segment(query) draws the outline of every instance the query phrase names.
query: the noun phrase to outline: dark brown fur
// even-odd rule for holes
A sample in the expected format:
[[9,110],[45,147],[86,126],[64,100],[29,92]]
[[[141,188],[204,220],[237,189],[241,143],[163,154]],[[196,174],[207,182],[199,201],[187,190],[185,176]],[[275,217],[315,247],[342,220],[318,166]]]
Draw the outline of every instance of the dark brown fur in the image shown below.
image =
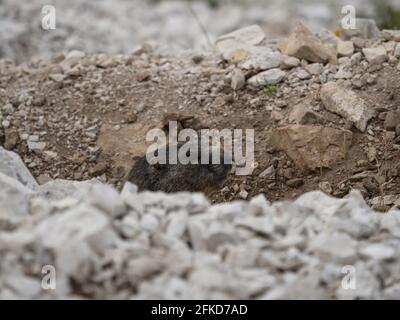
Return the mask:
[[[182,164],[178,162],[177,164],[156,164],[152,165],[147,162],[146,155],[136,160],[127,178],[127,180],[137,185],[139,190],[162,191],[169,193],[172,192],[189,191],[193,192],[200,191],[208,192],[221,186],[225,179],[231,168],[231,164]],[[169,147],[162,147],[167,148],[166,152],[168,160]],[[200,163],[201,150],[198,157]],[[179,145],[178,149],[183,145]]]

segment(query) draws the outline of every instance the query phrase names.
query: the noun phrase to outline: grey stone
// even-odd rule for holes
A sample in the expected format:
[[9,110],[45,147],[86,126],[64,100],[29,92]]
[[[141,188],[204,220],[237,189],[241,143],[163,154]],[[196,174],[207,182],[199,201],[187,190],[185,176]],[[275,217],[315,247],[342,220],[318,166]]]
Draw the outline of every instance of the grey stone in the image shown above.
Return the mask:
[[380,244],[378,243],[376,244],[370,244],[360,249],[360,254],[368,258],[378,260],[385,260],[393,258],[395,254],[395,250],[390,246],[384,244]]
[[336,62],[336,51],[334,51],[328,46],[323,44],[321,40],[305,27],[302,23],[299,22],[295,24],[294,29],[288,38],[281,42],[278,46],[282,53],[288,56],[293,56],[300,59],[304,59],[311,62],[320,62],[322,63],[330,61],[331,62]]
[[90,271],[90,266],[94,264],[98,256],[103,254],[115,244],[116,236],[110,227],[109,220],[106,215],[102,213],[95,208],[84,204],[82,204],[61,213],[51,216],[39,223],[35,228],[35,233],[40,244],[45,248],[53,250],[55,254],[55,265],[57,272],[75,276],[78,279],[87,277]]
[[304,80],[309,79],[311,78],[311,74],[304,69],[302,68],[298,68],[298,69],[295,73],[295,74],[299,79]]
[[263,86],[277,84],[283,80],[286,74],[287,73],[277,68],[274,69],[271,69],[260,73],[250,78],[248,81],[249,84],[256,87],[261,87]]
[[38,185],[37,183],[29,171],[25,166],[23,162],[19,156],[15,152],[5,150],[4,148],[0,147],[0,172],[12,178],[17,180],[27,187],[33,190],[37,189]]
[[261,178],[274,179],[275,179],[275,175],[276,173],[275,169],[273,165],[270,166],[259,174],[260,179]]
[[39,142],[29,141],[27,142],[29,150],[36,153],[42,153],[46,146],[46,143],[44,142]]
[[119,217],[126,212],[126,206],[118,192],[112,187],[104,184],[97,183],[93,183],[86,192],[83,196],[86,202],[108,214],[115,217]]
[[387,288],[383,291],[383,297],[384,299],[393,300],[400,300],[400,284],[395,284]]
[[320,75],[323,71],[323,65],[320,63],[314,63],[306,66],[305,68],[307,71],[308,72],[313,75]]
[[380,64],[388,60],[388,56],[386,50],[383,46],[379,46],[375,48],[366,48],[362,49],[362,51],[368,62],[373,65]]
[[37,278],[29,277],[22,274],[15,273],[11,274],[13,273],[4,275],[5,280],[4,285],[14,292],[19,299],[33,299],[37,297],[42,290],[41,284]]
[[338,56],[347,57],[351,56],[354,52],[354,45],[352,41],[339,41],[337,45],[337,50]]
[[61,199],[67,197],[77,197],[82,198],[89,190],[93,184],[100,183],[98,180],[94,179],[86,181],[75,181],[69,180],[57,179],[48,182],[40,186],[38,190],[40,194],[50,199],[56,199],[54,200]]
[[363,56],[362,57],[362,53],[358,52],[354,53],[351,57],[351,61],[355,62],[359,62],[361,61]]
[[372,110],[366,105],[365,101],[352,91],[344,88],[334,82],[330,82],[323,85],[320,92],[320,95],[322,102],[327,110],[340,115],[354,124],[360,131],[365,132],[367,124],[374,114]]
[[300,61],[298,58],[294,57],[284,56],[282,59],[280,67],[282,68],[280,69],[290,69],[296,67],[300,65]]
[[0,230],[5,230],[13,229],[19,225],[29,214],[29,197],[33,195],[33,191],[23,185],[18,181],[13,179],[6,175],[0,172]]
[[274,51],[267,47],[249,47],[247,50],[249,56],[238,63],[239,67],[248,70],[266,70],[274,68],[279,67],[282,60],[282,56],[280,52]]
[[346,234],[340,233],[336,233],[331,235],[327,234],[320,235],[313,239],[309,247],[310,250],[315,252],[322,259],[328,261],[332,261],[340,263],[350,264],[356,261],[357,258],[356,243],[353,239]]
[[215,45],[218,51],[222,54],[223,58],[229,61],[234,62],[240,61],[248,56],[246,49],[252,47],[261,43],[265,38],[265,34],[261,28],[257,25],[252,25],[235,31],[228,34],[222,36],[218,38]]

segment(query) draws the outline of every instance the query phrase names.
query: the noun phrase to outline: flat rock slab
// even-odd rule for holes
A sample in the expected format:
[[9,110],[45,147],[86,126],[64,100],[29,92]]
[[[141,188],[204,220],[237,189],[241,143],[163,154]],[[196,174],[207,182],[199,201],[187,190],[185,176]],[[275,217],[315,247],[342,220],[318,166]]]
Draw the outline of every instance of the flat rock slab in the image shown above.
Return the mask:
[[156,127],[156,125],[149,125],[138,123],[133,123],[117,130],[114,126],[106,124],[102,126],[100,132],[97,143],[101,148],[103,156],[111,160],[115,165],[123,168],[127,172],[131,169],[134,157],[140,157],[146,154],[147,147],[155,142],[146,143],[146,134],[152,129]]
[[365,133],[368,121],[372,118],[374,114],[373,110],[370,110],[363,99],[358,96],[353,90],[346,89],[334,82],[329,82],[322,86],[320,93],[320,97],[325,108],[329,111],[337,114],[349,121],[353,123],[356,128]]
[[87,193],[93,185],[101,183],[95,179],[84,181],[76,181],[59,179],[55,179],[48,182],[44,184],[39,187],[39,194],[44,197],[54,200],[59,200],[68,197],[78,197],[83,195]]
[[313,170],[323,167],[330,167],[339,162],[344,160],[347,152],[352,142],[352,132],[345,130],[341,130],[327,127],[303,125],[290,125],[273,130],[270,141],[273,147],[283,151],[292,159],[296,166],[302,170],[308,169]]

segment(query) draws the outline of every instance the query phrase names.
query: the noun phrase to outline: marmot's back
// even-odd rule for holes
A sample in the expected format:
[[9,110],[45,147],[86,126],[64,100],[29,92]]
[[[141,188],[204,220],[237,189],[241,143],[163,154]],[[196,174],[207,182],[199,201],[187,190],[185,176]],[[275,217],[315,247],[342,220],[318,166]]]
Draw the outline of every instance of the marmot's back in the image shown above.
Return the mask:
[[[168,192],[190,191],[194,192],[199,191],[208,191],[220,187],[224,181],[231,168],[231,164],[223,164],[223,156],[220,164],[200,164],[202,148],[200,149],[199,156],[199,164],[181,164],[178,159],[178,164],[149,164],[145,156],[136,160],[127,178],[127,180],[137,185],[140,190],[161,191]],[[167,163],[169,158],[169,146],[165,146],[158,149],[166,153]],[[178,151],[182,144],[177,147]]]

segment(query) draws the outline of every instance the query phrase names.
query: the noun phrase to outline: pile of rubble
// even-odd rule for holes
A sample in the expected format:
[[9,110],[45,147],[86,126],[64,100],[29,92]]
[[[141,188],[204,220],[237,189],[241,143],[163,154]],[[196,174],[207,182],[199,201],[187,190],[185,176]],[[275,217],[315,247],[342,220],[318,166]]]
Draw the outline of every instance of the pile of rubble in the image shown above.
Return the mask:
[[[305,194],[294,201],[270,204],[261,194],[248,202],[242,201],[213,205],[201,194],[180,193],[167,195],[162,193],[137,192],[135,186],[127,183],[120,194],[108,185],[95,180],[83,182],[56,180],[39,187],[16,154],[0,148],[0,298],[145,298],[176,299],[183,298],[216,299],[347,298],[400,298],[400,210],[393,210],[386,214],[375,213],[366,205],[359,192],[353,192],[345,199],[334,199],[318,191]],[[54,287],[46,287],[44,268],[54,267]]]
[[[288,38],[278,43],[267,41],[265,33],[259,26],[255,25],[240,29],[220,37],[216,43],[216,48],[225,60],[238,67],[232,76],[232,86],[236,91],[245,85],[243,73],[247,71],[258,72],[247,80],[249,85],[260,87],[277,84],[285,80],[294,88],[299,80],[312,80],[313,84],[324,84],[331,81],[350,80],[353,87],[359,89],[374,82],[370,75],[359,75],[355,73],[367,70],[371,72],[380,70],[385,63],[392,64],[398,64],[400,55],[400,32],[396,30],[383,30],[381,34],[373,19],[357,19],[357,29],[351,30],[339,28],[336,33],[323,28],[317,36],[298,21]],[[331,106],[343,103],[341,96],[348,96],[346,92],[340,92],[334,100],[329,102],[329,98],[325,99],[322,92],[323,102],[329,111],[339,114],[353,122],[361,131],[365,131],[366,123],[371,117],[367,112],[361,102],[354,101],[353,96],[350,92],[348,105],[356,103],[354,113],[345,106]],[[338,90],[322,89],[327,93]]]

